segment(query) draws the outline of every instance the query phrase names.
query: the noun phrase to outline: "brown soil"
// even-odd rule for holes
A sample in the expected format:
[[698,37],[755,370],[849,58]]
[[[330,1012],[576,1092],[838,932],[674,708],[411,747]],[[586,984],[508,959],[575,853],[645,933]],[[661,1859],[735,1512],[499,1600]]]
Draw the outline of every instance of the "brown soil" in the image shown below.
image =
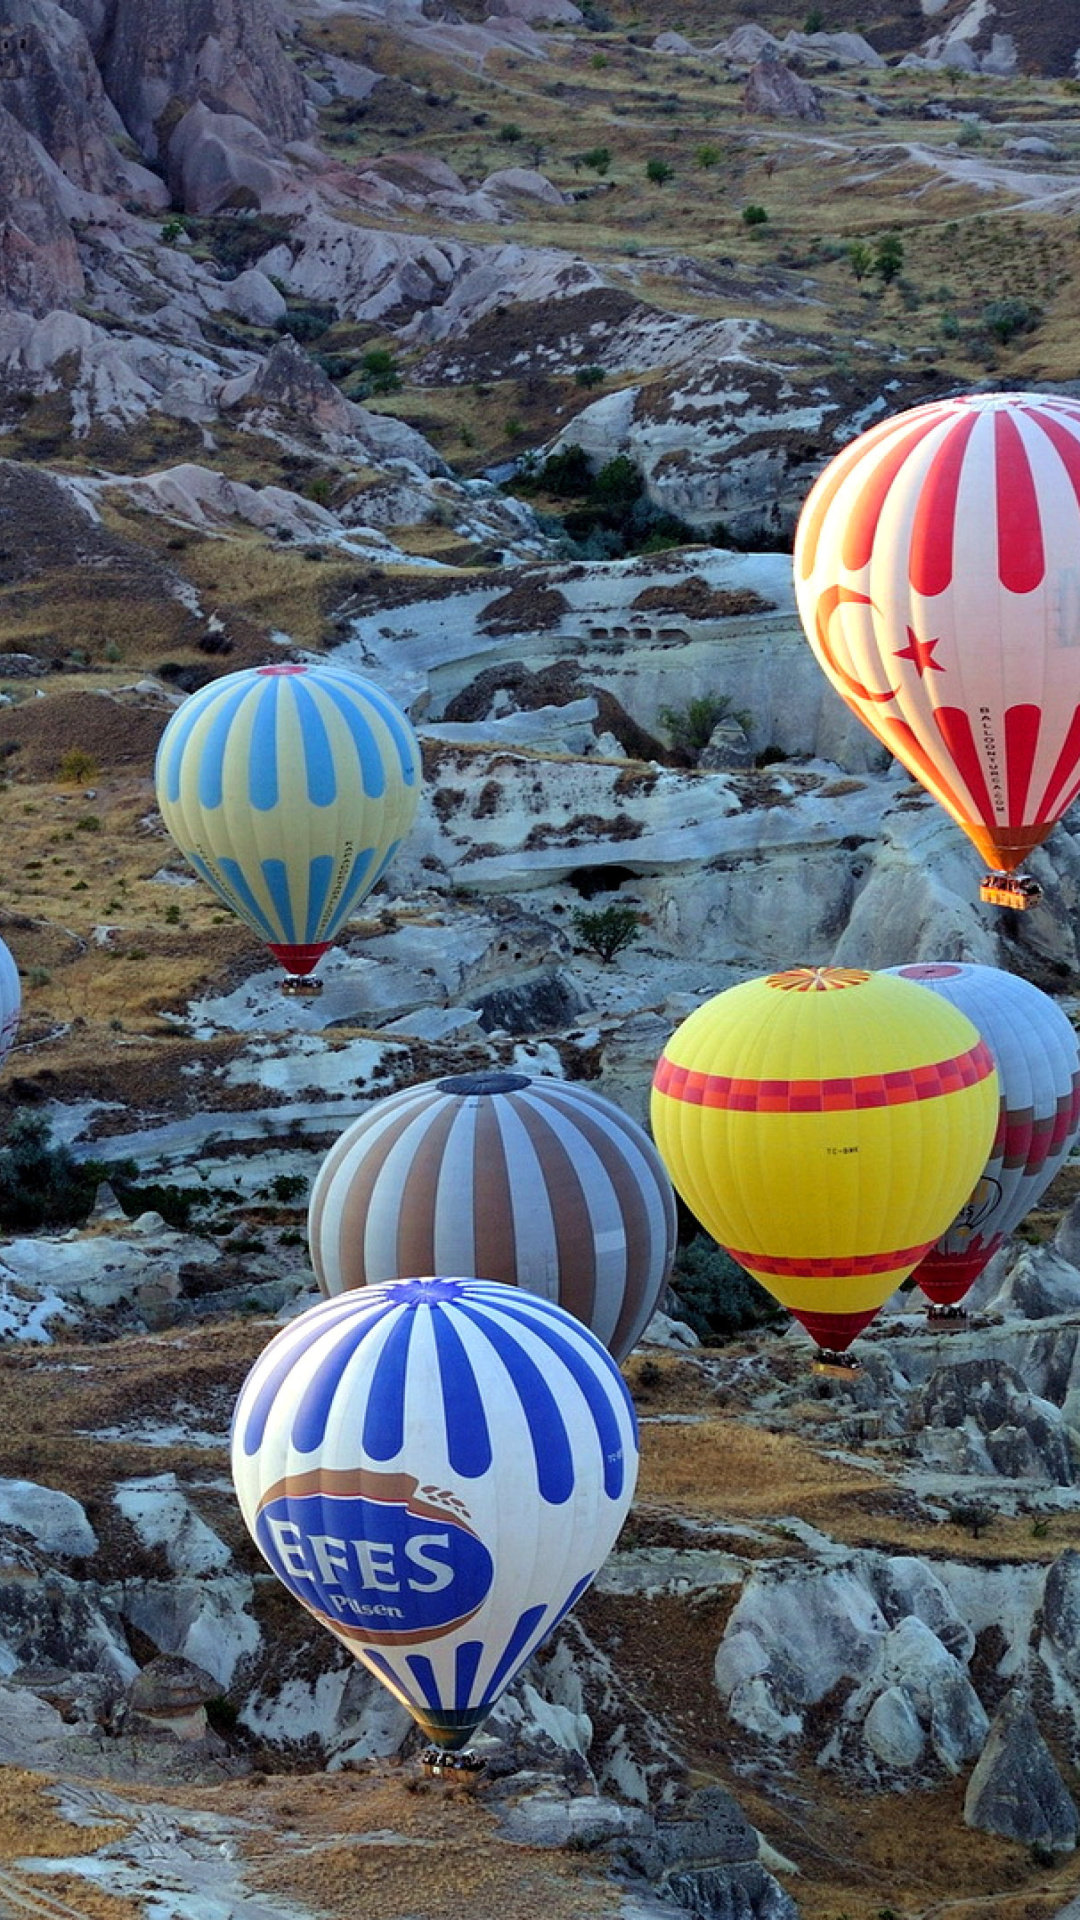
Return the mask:
[[[139,767],[151,772],[160,736],[172,712],[163,706],[135,706],[120,702],[108,693],[50,691],[44,700],[31,699],[0,713],[0,755],[5,755],[5,770],[29,781],[56,779],[65,753],[74,748],[91,755],[99,770]],[[95,775],[83,777],[79,786],[94,785]]]
[[522,573],[508,591],[487,605],[480,617],[479,624],[486,632],[499,635],[521,631],[528,632],[546,631],[559,626],[570,605],[559,590],[546,584],[544,578]]
[[703,576],[691,575],[684,580],[656,585],[642,590],[631,603],[633,611],[655,611],[665,614],[681,614],[694,619],[711,619],[744,616],[774,610],[775,604],[751,589],[728,590],[712,588]]

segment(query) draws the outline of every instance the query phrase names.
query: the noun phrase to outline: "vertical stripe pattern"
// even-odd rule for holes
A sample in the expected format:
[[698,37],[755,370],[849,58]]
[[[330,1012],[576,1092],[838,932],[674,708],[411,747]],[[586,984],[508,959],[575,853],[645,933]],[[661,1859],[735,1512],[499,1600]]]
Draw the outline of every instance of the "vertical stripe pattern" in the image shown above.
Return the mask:
[[1080,1131],[1080,1043],[1070,1021],[1052,999],[1025,980],[997,968],[963,963],[926,963],[900,967],[889,971],[929,989],[963,1013],[977,1026],[994,1059],[999,1081],[1000,1104],[998,1127],[988,1159],[973,1190],[955,1219],[914,1271],[914,1277],[926,1295],[938,1305],[958,1303],[993,1254],[1045,1192],[1066,1159]]
[[21,991],[18,970],[13,957],[5,943],[0,939],[0,1064],[2,1064],[15,1041],[21,1008]]
[[555,1304],[486,1281],[408,1278],[322,1302],[282,1330],[255,1363],[236,1403],[232,1440],[233,1477],[244,1520],[268,1563],[298,1600],[379,1676],[433,1738],[450,1747],[463,1744],[516,1673],[572,1606],[609,1553],[631,1502],[637,1471],[637,1433],[632,1404],[613,1359],[590,1333]]
[[930,403],[876,427],[832,461],[805,502],[795,545],[796,593],[807,637],[828,677],[860,717],[957,820],[992,867],[1012,871],[1045,838],[1080,789],[1080,403],[1071,398],[1021,393],[967,396]]
[[669,1278],[677,1239],[674,1195],[662,1164],[646,1134],[614,1104],[586,1087],[543,1076],[483,1074],[423,1083],[372,1106],[335,1144],[316,1177],[309,1212],[309,1244],[319,1286],[329,1296],[413,1273],[464,1272],[509,1284],[557,1302],[585,1325],[621,1360],[640,1338]]
[[155,773],[159,806],[166,826],[190,864],[230,908],[296,972],[307,972],[385,869],[416,815],[420,782],[419,748],[406,717],[380,689],[348,670],[322,665],[264,667],[225,676],[190,697],[169,722],[159,746]]

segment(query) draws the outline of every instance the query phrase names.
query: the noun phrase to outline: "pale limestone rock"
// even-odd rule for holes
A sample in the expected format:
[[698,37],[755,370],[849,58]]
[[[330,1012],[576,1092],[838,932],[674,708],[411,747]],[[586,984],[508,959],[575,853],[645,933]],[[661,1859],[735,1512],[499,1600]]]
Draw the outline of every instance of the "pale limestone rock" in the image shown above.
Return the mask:
[[743,94],[743,103],[746,111],[774,118],[790,118],[812,122],[824,121],[825,115],[819,90],[793,73],[775,54],[764,54],[750,71]]
[[273,146],[261,130],[237,114],[215,113],[200,100],[181,117],[168,141],[167,158],[169,184],[176,202],[189,214],[211,214],[228,207],[265,207],[278,203],[285,191],[289,175],[284,164],[276,159]]
[[84,280],[74,236],[49,175],[43,150],[12,115],[0,104],[0,302],[38,316],[82,296]]
[[0,1528],[15,1527],[29,1533],[43,1553],[66,1558],[92,1556],[98,1549],[97,1536],[80,1503],[66,1493],[22,1480],[0,1479]]
[[283,296],[264,273],[249,267],[223,288],[223,305],[242,319],[261,327],[274,327],[287,314],[287,304]]

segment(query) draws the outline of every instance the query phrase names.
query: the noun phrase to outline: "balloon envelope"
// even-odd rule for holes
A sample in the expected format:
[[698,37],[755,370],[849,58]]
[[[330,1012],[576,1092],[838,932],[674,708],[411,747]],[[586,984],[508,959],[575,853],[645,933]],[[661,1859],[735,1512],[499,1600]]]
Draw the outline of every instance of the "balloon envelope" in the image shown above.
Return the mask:
[[592,1580],[614,1542],[632,1499],[637,1469],[636,1423],[627,1391],[610,1356],[587,1331],[555,1305],[484,1281],[433,1278],[403,1280],[322,1302],[288,1325],[256,1361],[237,1400],[232,1439],[233,1476],[245,1523],[270,1566],[300,1602],[389,1687],[431,1739],[450,1749],[464,1745],[513,1678]]
[[308,974],[342,925],[384,872],[415,817],[420,787],[419,749],[407,718],[380,689],[344,668],[321,664],[314,666],[267,666],[225,676],[192,695],[170,720],[159,745],[155,772],[158,802],[166,827],[191,865],[229,907],[268,945],[294,977]]
[[545,1076],[491,1072],[422,1083],[374,1104],[335,1144],[315,1179],[309,1214],[309,1244],[319,1286],[328,1295],[418,1272],[466,1272],[505,1282],[556,1301],[586,1325],[620,1361],[639,1339],[669,1278],[676,1242],[675,1203],[669,1180],[648,1136],[619,1107],[587,1088]]
[[705,1003],[671,1036],[655,1072],[652,1109],[654,1136],[680,1194],[713,1236],[800,1320],[820,1346],[843,1351],[933,1243],[971,1191],[990,1149],[997,1117],[997,1081],[990,1052],[969,1020],[923,989],[880,973],[827,968],[791,970],[734,987]]
[[1069,1020],[1053,1000],[1026,981],[995,967],[956,963],[924,963],[888,970],[934,991],[974,1022],[993,1055],[999,1079],[1000,1107],[998,1126],[990,1154],[975,1189],[949,1228],[914,1270],[914,1277],[926,1295],[937,1305],[956,1305],[1002,1243],[1045,1191],[1068,1155],[1080,1127],[1080,1044]]
[[18,1026],[21,1004],[21,992],[18,970],[14,959],[6,945],[0,940],[0,1065],[6,1057],[14,1042]]
[[865,432],[826,467],[805,503],[795,540],[795,579],[800,616],[819,663],[848,705],[957,821],[993,868],[1012,872],[1048,834],[1080,790],[1080,403],[1070,398],[1024,393],[961,396],[913,409]]

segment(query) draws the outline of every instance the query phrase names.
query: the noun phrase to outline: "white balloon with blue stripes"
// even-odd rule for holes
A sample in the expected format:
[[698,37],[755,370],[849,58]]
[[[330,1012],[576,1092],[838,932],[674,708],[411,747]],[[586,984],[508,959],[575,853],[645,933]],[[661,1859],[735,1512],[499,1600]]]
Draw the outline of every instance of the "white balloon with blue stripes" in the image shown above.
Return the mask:
[[224,676],[192,695],[169,721],[159,745],[155,773],[158,802],[165,826],[192,867],[281,960],[293,977],[308,975],[339,930],[385,871],[415,817],[420,791],[420,749],[406,716],[379,687],[347,669],[323,662],[264,666]]
[[592,1334],[555,1303],[470,1277],[403,1279],[327,1300],[288,1324],[257,1360],[240,1393],[233,1422],[232,1473],[245,1522],[263,1556],[291,1593],[384,1683],[434,1742],[451,1750],[464,1746],[515,1676],[591,1583],[616,1539],[633,1497],[638,1460],[636,1420],[628,1392],[613,1360]]

